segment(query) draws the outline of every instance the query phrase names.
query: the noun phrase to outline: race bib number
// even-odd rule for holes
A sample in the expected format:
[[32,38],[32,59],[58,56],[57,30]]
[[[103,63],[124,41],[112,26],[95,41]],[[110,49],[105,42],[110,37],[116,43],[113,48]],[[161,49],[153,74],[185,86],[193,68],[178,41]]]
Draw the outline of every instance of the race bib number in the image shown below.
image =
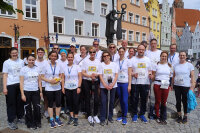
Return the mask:
[[124,72],[120,72],[118,78],[118,80],[122,81],[125,80],[126,77]]
[[136,72],[138,73],[138,78],[142,79],[147,78],[147,73],[144,69],[140,69]]
[[169,85],[169,81],[167,80],[161,80],[161,87],[159,88],[164,89],[168,89]]
[[175,80],[178,85],[183,85],[184,83],[184,77],[180,75],[178,76],[177,77],[176,75]]
[[66,83],[66,88],[69,89],[75,89],[79,86],[76,85],[76,81],[73,80],[71,81],[68,80]]

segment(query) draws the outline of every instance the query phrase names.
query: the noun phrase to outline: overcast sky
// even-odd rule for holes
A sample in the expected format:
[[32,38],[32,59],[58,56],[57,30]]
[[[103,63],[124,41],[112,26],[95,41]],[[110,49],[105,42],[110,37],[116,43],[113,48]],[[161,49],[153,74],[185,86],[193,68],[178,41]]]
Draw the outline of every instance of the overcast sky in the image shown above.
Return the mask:
[[[183,0],[184,4],[184,8],[189,9],[199,9],[200,11],[200,0]],[[168,0],[170,4],[170,6],[171,6],[174,0]],[[161,2],[162,4],[162,0],[158,0],[160,4]],[[142,1],[146,2],[149,0],[144,0]]]

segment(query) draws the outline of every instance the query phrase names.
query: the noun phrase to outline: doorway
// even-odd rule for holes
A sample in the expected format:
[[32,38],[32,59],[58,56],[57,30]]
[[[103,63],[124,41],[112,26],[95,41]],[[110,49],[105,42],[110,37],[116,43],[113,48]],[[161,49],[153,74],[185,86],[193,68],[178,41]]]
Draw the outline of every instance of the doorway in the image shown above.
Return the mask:
[[36,40],[35,39],[27,38],[22,38],[24,39],[20,39],[21,49],[21,59],[22,59],[26,58],[29,54],[33,54],[36,55]]

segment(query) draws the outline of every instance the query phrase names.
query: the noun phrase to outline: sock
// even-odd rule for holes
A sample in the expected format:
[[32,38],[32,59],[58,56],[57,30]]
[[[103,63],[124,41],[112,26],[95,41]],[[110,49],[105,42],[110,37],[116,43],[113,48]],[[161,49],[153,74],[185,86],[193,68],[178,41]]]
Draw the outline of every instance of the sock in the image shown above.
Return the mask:
[[56,116],[56,119],[59,119],[59,116]]
[[55,118],[51,117],[50,120],[51,121]]

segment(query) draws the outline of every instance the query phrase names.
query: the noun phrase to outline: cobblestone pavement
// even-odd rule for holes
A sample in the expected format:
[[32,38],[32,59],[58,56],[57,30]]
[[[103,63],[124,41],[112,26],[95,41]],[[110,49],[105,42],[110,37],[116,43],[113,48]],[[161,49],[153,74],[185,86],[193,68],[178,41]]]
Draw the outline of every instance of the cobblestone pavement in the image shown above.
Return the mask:
[[[79,117],[79,124],[76,128],[72,125],[67,125],[65,120],[63,120],[66,124],[62,127],[58,127],[54,129],[50,129],[47,119],[43,118],[42,121],[42,127],[41,129],[31,130],[27,129],[25,125],[21,124],[18,124],[18,127],[23,130],[30,132],[37,133],[91,133],[96,132],[101,133],[199,133],[200,131],[200,105],[197,106],[197,108],[189,114],[188,115],[188,123],[186,124],[179,124],[174,121],[176,120],[172,118],[175,111],[176,111],[175,106],[175,100],[174,91],[171,91],[169,95],[167,104],[168,110],[168,121],[167,119],[168,124],[166,125],[161,125],[157,124],[154,120],[152,120],[146,124],[145,124],[140,121],[137,122],[139,123],[133,123],[131,122],[131,118],[129,115],[128,120],[128,124],[124,126],[120,123],[116,121],[112,124],[113,123],[109,123],[109,125],[101,126],[97,124],[93,127],[89,125],[88,120],[81,117],[80,119]],[[6,118],[7,120],[6,110],[5,97],[1,92],[0,95],[0,132],[2,131],[1,130],[7,127],[7,123]],[[198,105],[199,104],[200,104],[200,98],[197,98]],[[197,71],[195,71],[195,75],[197,76]],[[152,94],[152,98],[154,99],[153,92]],[[116,119],[116,116],[113,118]]]

